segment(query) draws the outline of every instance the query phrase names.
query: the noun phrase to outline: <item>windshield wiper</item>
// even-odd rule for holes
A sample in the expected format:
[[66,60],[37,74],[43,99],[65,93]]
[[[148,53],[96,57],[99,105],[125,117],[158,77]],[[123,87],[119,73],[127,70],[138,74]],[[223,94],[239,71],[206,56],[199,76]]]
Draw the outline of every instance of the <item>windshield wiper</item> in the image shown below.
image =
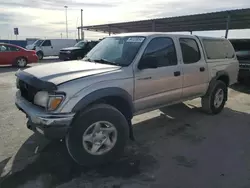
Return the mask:
[[82,60],[90,62],[93,62],[93,60],[89,59],[91,58],[86,57],[85,56]]
[[91,61],[95,62],[100,63],[113,65],[120,66],[122,66],[114,62],[112,62],[108,60],[101,58],[103,59],[96,59]]

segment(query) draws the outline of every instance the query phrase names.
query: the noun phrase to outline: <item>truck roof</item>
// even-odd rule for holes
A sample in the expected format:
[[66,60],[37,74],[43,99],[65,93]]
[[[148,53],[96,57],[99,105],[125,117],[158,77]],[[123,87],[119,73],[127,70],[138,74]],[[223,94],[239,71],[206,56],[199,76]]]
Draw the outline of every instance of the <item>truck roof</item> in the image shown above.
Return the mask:
[[36,39],[39,40],[77,40],[75,39],[55,39],[51,38],[47,38],[45,39]]
[[[136,32],[134,33],[126,33],[114,35],[112,36],[142,36],[146,37],[151,36],[158,36],[162,35],[175,36],[183,37],[188,36],[195,36],[197,35],[181,34],[173,34],[165,32]],[[227,39],[220,37],[212,37],[200,36],[196,36],[200,38],[215,39],[223,39],[227,40]],[[111,35],[110,37],[112,37]]]

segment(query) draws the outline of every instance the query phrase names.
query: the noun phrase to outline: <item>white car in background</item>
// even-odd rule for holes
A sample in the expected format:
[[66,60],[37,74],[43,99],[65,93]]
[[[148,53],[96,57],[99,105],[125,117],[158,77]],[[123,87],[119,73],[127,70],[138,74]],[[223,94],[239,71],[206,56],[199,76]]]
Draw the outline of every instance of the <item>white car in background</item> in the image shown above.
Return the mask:
[[59,53],[62,48],[65,48],[73,46],[77,43],[77,40],[75,39],[48,39],[44,40],[38,40],[33,43],[34,44],[28,45],[26,47],[27,49],[32,50],[36,50],[37,55],[40,61],[41,60],[43,59],[43,57],[50,56],[58,56]]

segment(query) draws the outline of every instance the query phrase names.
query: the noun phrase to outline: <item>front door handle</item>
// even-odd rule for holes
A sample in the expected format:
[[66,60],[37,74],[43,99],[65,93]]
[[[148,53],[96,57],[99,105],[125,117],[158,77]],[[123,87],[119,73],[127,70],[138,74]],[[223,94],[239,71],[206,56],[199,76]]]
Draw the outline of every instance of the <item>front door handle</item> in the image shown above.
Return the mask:
[[200,72],[204,72],[205,71],[205,67],[200,67]]
[[181,75],[180,71],[175,71],[174,74],[174,76],[180,76]]
[[142,78],[138,78],[137,80],[148,80],[152,78],[150,77],[146,77]]

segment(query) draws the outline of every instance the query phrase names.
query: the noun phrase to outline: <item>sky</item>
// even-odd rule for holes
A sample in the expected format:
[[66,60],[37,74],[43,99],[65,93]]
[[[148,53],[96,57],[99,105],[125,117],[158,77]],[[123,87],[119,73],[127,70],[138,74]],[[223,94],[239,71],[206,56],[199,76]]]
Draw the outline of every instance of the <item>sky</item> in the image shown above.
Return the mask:
[[[0,0],[0,39],[15,39],[13,28],[18,26],[19,30],[19,34],[18,39],[33,38],[61,38],[61,36],[66,39],[66,27],[65,22],[66,18],[66,14],[64,6],[68,6],[67,10],[69,38],[77,38],[77,31],[76,27],[80,25],[80,9],[83,9],[83,25],[90,25],[112,23],[137,20],[150,19],[161,17],[179,16],[184,15],[210,12],[223,10],[227,10],[245,8],[250,8],[250,0],[188,0],[106,0]],[[250,30],[231,30],[229,33],[229,38],[250,38]],[[205,31],[203,32],[195,32],[192,34],[198,34],[208,36],[218,36],[220,37],[225,35],[225,31]],[[97,39],[106,36],[102,33],[92,32],[85,31],[85,37],[88,39]]]

